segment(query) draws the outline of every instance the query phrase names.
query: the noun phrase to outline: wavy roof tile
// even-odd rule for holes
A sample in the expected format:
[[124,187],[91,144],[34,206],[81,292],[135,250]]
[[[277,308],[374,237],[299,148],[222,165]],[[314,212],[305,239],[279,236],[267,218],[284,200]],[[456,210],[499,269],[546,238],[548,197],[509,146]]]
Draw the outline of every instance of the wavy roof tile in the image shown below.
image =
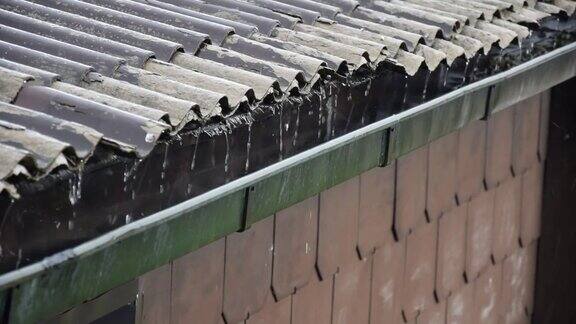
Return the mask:
[[332,74],[346,79],[361,70],[393,69],[412,76],[421,70],[435,71],[441,65],[451,66],[460,57],[473,58],[479,53],[488,54],[493,47],[504,49],[531,35],[530,29],[551,16],[571,16],[576,9],[576,2],[567,0],[541,2],[517,0],[456,0],[449,2],[434,0],[278,0],[166,0],[0,0],[0,140],[3,159],[0,163],[0,178],[3,189],[11,188],[11,177],[25,169],[36,180],[59,166],[74,168],[88,160],[98,144],[145,158],[161,137],[174,136],[183,130],[190,129],[308,93],[321,80],[329,80]]

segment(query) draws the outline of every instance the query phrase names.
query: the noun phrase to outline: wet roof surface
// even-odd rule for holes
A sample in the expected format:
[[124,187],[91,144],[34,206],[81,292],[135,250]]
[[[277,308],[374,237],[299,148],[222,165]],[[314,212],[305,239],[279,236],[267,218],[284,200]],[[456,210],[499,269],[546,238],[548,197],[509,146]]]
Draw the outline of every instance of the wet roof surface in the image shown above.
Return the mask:
[[[330,0],[251,0],[247,1],[229,0],[201,1],[197,0],[113,0],[1,0],[0,5],[0,96],[3,110],[10,112],[2,115],[2,134],[0,147],[9,157],[1,161],[3,187],[9,187],[10,176],[24,170],[34,178],[50,173],[54,168],[64,166],[74,169],[87,160],[98,145],[110,145],[141,158],[146,156],[160,138],[173,136],[184,128],[210,123],[216,119],[255,109],[262,103],[282,101],[288,97],[304,94],[331,73],[346,75],[362,68],[375,70],[384,63],[397,66],[408,75],[413,75],[421,68],[435,70],[442,61],[449,65],[460,56],[473,57],[479,50],[488,53],[493,46],[504,48],[529,36],[531,26],[551,15],[565,15],[574,13],[575,2],[569,1],[547,3],[515,0],[435,1],[409,0],[376,1]],[[55,143],[49,149],[35,142],[44,137],[39,143]],[[56,132],[50,125],[67,125]]]

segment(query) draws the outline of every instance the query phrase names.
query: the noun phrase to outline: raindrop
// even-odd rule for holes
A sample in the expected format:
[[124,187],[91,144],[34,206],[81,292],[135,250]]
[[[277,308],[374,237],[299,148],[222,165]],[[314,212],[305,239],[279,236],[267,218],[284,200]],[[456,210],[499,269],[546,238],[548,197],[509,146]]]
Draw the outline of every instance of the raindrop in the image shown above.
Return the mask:
[[225,137],[226,151],[224,163],[224,169],[225,173],[227,173],[229,168],[230,150],[229,147],[229,141],[228,134],[226,131],[224,134]]
[[429,70],[426,75],[424,86],[424,88],[422,94],[422,100],[424,101],[426,98],[428,87],[430,79],[431,73]]
[[198,136],[196,140],[196,143],[194,147],[192,159],[190,166],[190,169],[191,171],[194,170],[195,166],[196,158],[196,154],[198,147],[200,143],[200,134],[198,134]]
[[298,132],[300,121],[300,111],[301,107],[302,106],[298,105],[297,110],[297,114],[295,126],[295,130],[293,140],[292,146],[295,147],[296,147],[297,140],[298,136]]
[[145,137],[145,141],[148,143],[150,143],[154,142],[156,137],[155,135],[151,133],[147,133]]
[[408,76],[406,75],[403,77],[405,78],[404,93],[402,103],[403,107],[406,103],[408,94]]
[[71,220],[69,220],[68,223],[68,230],[73,230],[74,228],[74,222]]
[[466,78],[468,70],[470,64],[470,60],[466,60],[465,66],[463,74],[462,81],[460,85],[461,88],[466,82]]
[[128,224],[132,222],[132,218],[130,214],[127,214],[125,217],[125,224]]
[[167,143],[165,149],[164,154],[162,166],[163,170],[165,170],[167,166],[167,162],[168,148],[169,147]]
[[18,249],[18,255],[16,264],[16,268],[19,268],[19,266],[22,260],[22,249]]
[[69,182],[70,183],[69,200],[72,206],[74,206],[81,198],[82,175],[83,171],[82,168],[79,168],[78,173],[78,174],[71,178]]
[[368,96],[370,92],[371,87],[372,79],[369,79],[367,85],[366,89],[364,93],[365,96]]
[[[279,135],[279,160],[282,160],[283,158],[283,129],[282,125],[280,124]],[[284,109],[280,108],[280,123],[281,123],[282,123],[283,117],[283,110]]]
[[249,169],[250,159],[251,143],[252,135],[252,123],[250,120],[247,125],[248,129],[247,130],[247,136],[246,153],[246,157],[245,170],[247,173]]

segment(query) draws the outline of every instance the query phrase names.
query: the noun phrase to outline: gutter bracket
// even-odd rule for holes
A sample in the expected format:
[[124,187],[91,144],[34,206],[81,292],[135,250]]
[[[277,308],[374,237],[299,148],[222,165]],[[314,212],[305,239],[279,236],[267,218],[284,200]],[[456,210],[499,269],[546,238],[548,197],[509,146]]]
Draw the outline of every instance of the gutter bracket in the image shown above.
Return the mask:
[[251,193],[255,191],[255,186],[250,186],[245,189],[245,198],[244,209],[242,215],[241,226],[238,232],[242,232],[250,228],[249,217],[248,212],[249,214],[251,200],[253,204],[254,199],[250,199],[250,197]]
[[389,165],[391,161],[396,157],[392,156],[394,149],[393,140],[397,139],[396,138],[395,133],[395,129],[392,125],[392,127],[386,129],[382,131],[381,138],[381,151],[379,165],[381,167],[385,167]]

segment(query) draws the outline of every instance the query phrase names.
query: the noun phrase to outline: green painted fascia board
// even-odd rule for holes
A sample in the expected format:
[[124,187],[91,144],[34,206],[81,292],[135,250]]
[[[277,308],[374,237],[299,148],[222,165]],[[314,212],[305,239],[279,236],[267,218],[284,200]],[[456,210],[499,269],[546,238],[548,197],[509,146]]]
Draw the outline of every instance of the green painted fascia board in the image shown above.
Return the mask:
[[387,130],[382,130],[357,139],[357,140],[320,155],[314,156],[291,168],[285,170],[265,179],[250,187],[247,200],[246,227],[273,214],[278,211],[293,205],[308,198],[377,166],[383,163],[382,159],[383,151],[388,140]]
[[494,85],[490,98],[489,109],[490,113],[494,113],[504,109],[532,96],[542,92],[571,78],[576,76],[576,53],[572,50],[568,50],[575,45],[572,44],[556,50],[563,51],[553,58],[546,55],[534,59],[534,61],[541,61],[540,64],[535,64],[531,68],[520,73],[515,73],[511,74],[498,83]]

